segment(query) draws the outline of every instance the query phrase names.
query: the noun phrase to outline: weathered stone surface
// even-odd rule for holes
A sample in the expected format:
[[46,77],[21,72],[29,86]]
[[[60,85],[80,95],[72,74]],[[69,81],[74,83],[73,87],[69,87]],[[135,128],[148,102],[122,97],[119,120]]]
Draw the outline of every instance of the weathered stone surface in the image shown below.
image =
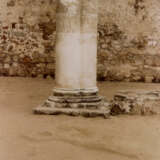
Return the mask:
[[[155,82],[155,76],[158,83],[159,76],[155,75],[156,69],[160,64],[159,57],[159,39],[157,35],[159,34],[158,28],[159,24],[157,20],[153,22],[152,19],[156,19],[160,16],[158,16],[159,1],[157,0],[152,1],[148,0],[138,0],[132,1],[128,0],[126,1],[120,0],[115,3],[111,0],[106,1],[100,0],[99,2],[100,8],[99,15],[100,13],[99,32],[99,41],[98,54],[99,64],[103,65],[103,68],[110,73],[106,74],[103,69],[99,75],[97,76],[104,77],[99,79],[114,81],[142,81],[151,82]],[[153,71],[150,76],[154,78],[149,80],[147,73],[143,71],[145,71],[146,66],[153,67]],[[120,71],[124,71],[123,76],[120,74],[117,79],[117,75],[122,72]],[[152,20],[150,20],[151,16]],[[153,31],[155,28],[155,32]]]
[[66,108],[59,108],[51,107],[53,108],[45,107],[38,107],[40,108],[36,108],[34,111],[35,114],[41,114],[56,115],[62,114],[66,115],[75,116],[92,117],[100,117],[98,116],[102,117],[107,118],[109,117],[109,110],[104,110],[92,109],[94,110],[88,109],[82,109]]
[[[74,92],[70,93],[72,92],[66,92],[59,94],[58,94],[60,96],[52,96],[47,99],[42,105],[38,107],[33,110],[35,114],[42,114],[55,115],[62,114],[74,116],[94,117],[100,116],[106,118],[108,118],[110,113],[110,110],[109,103],[101,97],[98,97],[100,96],[94,94],[94,95],[86,90],[87,91],[82,94],[82,92]],[[55,95],[58,95],[57,94],[55,92]]]
[[126,114],[132,114],[147,115],[160,114],[160,91],[122,91],[116,94],[115,94],[114,98],[110,104],[111,108],[111,115]]
[[[127,81],[160,82],[160,71],[156,69],[160,67],[159,42],[160,33],[159,28],[159,14],[160,4],[159,0],[120,0],[116,2],[112,0],[99,0],[99,5],[98,44],[98,79],[112,81]],[[28,0],[0,0],[1,7],[0,12],[0,63],[4,66],[0,71],[0,75],[10,76],[13,73],[9,70],[3,70],[5,63],[9,63],[11,69],[16,61],[20,67],[15,71],[17,76],[32,76],[32,72],[36,75],[40,74],[44,75],[53,75],[54,73],[55,57],[54,59],[55,51],[56,25],[56,7],[57,5],[56,0],[44,0],[46,1],[36,0],[32,1]],[[97,18],[93,16],[96,11],[96,5],[90,5],[90,1],[84,1],[83,6],[85,8],[82,15],[86,15],[86,11],[94,17],[96,22]],[[83,23],[91,21],[91,17],[83,16],[82,19],[86,19]],[[81,32],[90,32],[85,24],[85,29]],[[52,64],[52,68],[48,67],[48,63]],[[64,6],[60,8],[62,11],[66,8]],[[71,26],[68,21],[64,24]],[[146,72],[147,67],[150,73]],[[43,64],[40,68],[38,64]],[[59,25],[63,27],[63,23]],[[96,24],[94,28],[96,29]]]
[[[160,91],[143,91],[137,90],[139,91],[133,90],[135,91],[120,91],[115,94],[114,99],[110,101],[106,101],[104,98],[97,96],[97,98],[94,96],[86,96],[82,98],[81,96],[77,97],[77,95],[75,96],[71,96],[70,93],[68,97],[65,93],[65,95],[60,97],[55,96],[51,96],[48,100],[44,102],[44,104],[35,109],[34,108],[34,113],[37,114],[47,114],[52,115],[63,114],[76,116],[93,117],[102,116],[100,117],[108,118],[109,116],[122,115],[120,114],[135,115],[155,115],[160,114]],[[92,100],[95,99],[95,101]]]

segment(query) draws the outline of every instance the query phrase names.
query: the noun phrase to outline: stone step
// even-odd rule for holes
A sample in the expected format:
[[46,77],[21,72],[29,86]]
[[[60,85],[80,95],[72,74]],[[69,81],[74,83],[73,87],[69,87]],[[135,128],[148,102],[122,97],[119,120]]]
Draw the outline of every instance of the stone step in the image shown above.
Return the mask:
[[106,108],[105,110],[95,109],[94,110],[88,109],[81,109],[77,108],[79,109],[69,108],[64,108],[48,107],[43,107],[41,106],[39,107],[35,109],[34,108],[34,113],[37,114],[43,114],[54,115],[65,114],[63,115],[77,116],[92,117],[96,117],[100,116],[101,117],[108,118],[110,114],[110,110]]
[[64,102],[55,102],[48,99],[49,100],[46,100],[42,106],[49,107],[64,108],[74,108],[78,109],[76,108],[82,109],[82,108],[86,109],[86,108],[90,109],[94,109],[103,108],[105,105],[105,107],[107,106],[108,108],[109,104],[107,101],[101,100],[103,101],[93,102],[94,101],[90,102],[82,102],[78,103],[76,102],[72,103],[66,102],[68,103]]
[[70,97],[64,96],[66,97],[62,97],[58,96],[60,97],[56,96],[51,96],[47,99],[50,101],[62,103],[83,103],[96,102],[100,102],[102,99],[102,97],[98,96],[93,96],[79,97]]

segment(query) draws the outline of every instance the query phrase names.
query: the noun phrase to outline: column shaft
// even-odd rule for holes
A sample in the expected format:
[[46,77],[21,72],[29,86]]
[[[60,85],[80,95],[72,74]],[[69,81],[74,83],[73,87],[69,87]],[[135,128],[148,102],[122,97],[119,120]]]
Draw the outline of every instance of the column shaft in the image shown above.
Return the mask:
[[57,15],[57,26],[56,56],[56,86],[57,88],[68,89],[80,89],[80,85],[81,67],[81,47],[80,40],[81,42],[80,31],[80,17],[81,5],[80,0],[59,0],[58,2]]

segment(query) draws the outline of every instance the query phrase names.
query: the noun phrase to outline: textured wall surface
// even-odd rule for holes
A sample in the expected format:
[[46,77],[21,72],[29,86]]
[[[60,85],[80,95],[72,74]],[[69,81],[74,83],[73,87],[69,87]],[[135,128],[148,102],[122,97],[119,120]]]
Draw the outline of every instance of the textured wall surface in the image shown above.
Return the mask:
[[55,13],[56,3],[52,0],[0,0],[0,75],[21,76],[30,76],[45,75],[49,74],[53,76],[54,74],[54,56],[55,36],[55,32],[56,28],[55,23]]
[[160,1],[158,0],[111,0],[103,1],[105,0],[100,0],[100,11],[99,34],[99,64],[99,78],[103,80],[115,80],[119,81],[123,80],[128,81],[133,81],[160,82],[160,47],[159,43],[160,31],[159,29],[160,23],[159,21],[160,17],[159,13],[160,9]]
[[[160,24],[159,20],[160,2],[159,0],[105,0],[99,0],[99,20],[98,31],[99,35],[98,40],[98,80],[135,81],[160,82],[160,48],[159,42],[160,32],[159,28]],[[55,50],[54,52],[55,42],[55,32],[56,28],[55,26],[56,0],[0,0],[0,75],[11,76],[45,76],[49,75],[54,76]]]

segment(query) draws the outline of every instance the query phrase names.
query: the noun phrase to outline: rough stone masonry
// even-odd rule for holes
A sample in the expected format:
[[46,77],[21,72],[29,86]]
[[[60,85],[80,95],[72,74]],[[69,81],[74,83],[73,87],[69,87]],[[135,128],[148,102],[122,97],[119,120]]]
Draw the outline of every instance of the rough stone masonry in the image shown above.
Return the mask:
[[[160,22],[159,24],[160,15],[159,17],[160,1],[158,0],[118,0],[120,1],[112,0],[99,0],[98,46],[98,80],[121,81],[135,81],[156,82],[160,82],[160,56],[159,41],[160,33],[159,28]],[[34,77],[38,76],[43,77],[51,76],[54,77],[55,71],[55,42],[56,26],[55,24],[56,20],[55,16],[57,3],[56,0],[0,0],[0,76],[23,76]]]

